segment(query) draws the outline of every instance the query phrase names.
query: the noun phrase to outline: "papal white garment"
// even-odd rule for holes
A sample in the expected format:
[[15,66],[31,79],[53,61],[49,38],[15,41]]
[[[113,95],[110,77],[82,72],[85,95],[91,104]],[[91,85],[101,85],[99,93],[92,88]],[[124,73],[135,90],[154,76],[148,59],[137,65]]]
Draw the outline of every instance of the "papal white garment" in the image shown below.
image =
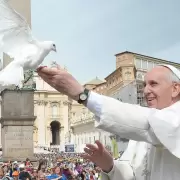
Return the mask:
[[112,98],[104,96],[91,92],[89,97],[87,106],[89,110],[95,114],[96,120],[96,127],[128,139],[130,139],[128,147],[119,161],[115,161],[115,164],[111,172],[107,174],[102,172],[102,180],[174,180],[180,180],[180,101],[176,103],[171,106],[161,110],[153,109],[142,107],[138,105],[134,105],[121,102]]

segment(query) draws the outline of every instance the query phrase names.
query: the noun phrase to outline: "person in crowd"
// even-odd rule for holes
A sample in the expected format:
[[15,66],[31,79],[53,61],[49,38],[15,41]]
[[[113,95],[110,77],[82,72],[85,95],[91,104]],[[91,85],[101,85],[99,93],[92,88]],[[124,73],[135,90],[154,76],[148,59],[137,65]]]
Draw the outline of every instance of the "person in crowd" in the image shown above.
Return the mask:
[[38,175],[38,178],[36,179],[41,180],[46,180],[46,177],[44,173],[40,171]]
[[82,170],[82,173],[81,171],[80,176],[81,180],[89,180],[89,175],[86,174],[88,173],[84,170]]
[[62,169],[62,173],[67,179],[71,179],[69,178],[73,177],[74,174],[73,173],[68,167],[67,164],[65,164]]
[[82,166],[80,162],[76,162],[75,166],[75,170],[79,173],[77,174],[81,174],[82,170]]
[[40,160],[38,168],[38,174],[45,174],[46,166],[46,164],[44,160]]
[[82,104],[95,114],[96,122],[96,127],[118,135],[123,138],[130,139],[128,147],[119,161],[113,161],[112,157],[110,157],[99,142],[96,142],[98,146],[92,145],[86,145],[84,158],[92,160],[101,168],[103,172],[101,176],[103,179],[118,180],[116,179],[127,180],[139,180],[143,179],[158,180],[178,180],[180,176],[179,166],[180,168],[180,85],[180,71],[176,68],[170,65],[163,64],[155,67],[146,74],[144,84],[144,94],[148,107],[142,107],[138,105],[124,103],[110,97],[100,95],[83,87],[71,74],[59,67],[55,68],[42,67],[37,70],[38,73],[41,78],[55,89]]
[[32,178],[30,174],[26,168],[25,170],[25,165],[24,164],[25,163],[19,165],[19,179],[22,180],[31,180]]
[[66,176],[63,174],[63,169],[58,166],[56,166],[55,169],[55,174],[59,176],[60,178],[60,180],[67,180]]
[[97,179],[93,170],[91,172],[90,170],[89,176],[89,180],[97,180]]
[[18,180],[19,178],[19,173],[16,169],[12,174],[14,180]]
[[33,168],[32,177],[33,180],[37,179],[38,177],[38,173],[36,168]]
[[32,164],[29,158],[26,158],[25,165],[25,166],[30,167],[28,166],[32,166]]
[[4,170],[1,166],[0,171],[0,179],[3,180],[10,180],[10,178],[6,177],[5,174]]
[[19,162],[15,161],[12,163],[12,167],[13,171],[19,171],[18,163]]
[[49,175],[45,177],[49,180],[52,179],[63,180],[67,180],[66,176],[63,174],[61,168],[58,166],[57,166],[52,169],[52,173]]

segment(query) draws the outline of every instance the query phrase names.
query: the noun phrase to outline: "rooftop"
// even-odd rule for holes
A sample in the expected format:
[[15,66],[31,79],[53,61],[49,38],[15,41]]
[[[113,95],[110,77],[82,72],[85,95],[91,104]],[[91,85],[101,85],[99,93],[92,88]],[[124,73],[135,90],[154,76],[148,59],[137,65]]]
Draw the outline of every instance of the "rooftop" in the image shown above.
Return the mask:
[[106,81],[101,80],[97,77],[95,78],[90,81],[84,84],[87,85],[98,85],[104,83]]
[[125,51],[121,52],[114,55],[117,56],[125,54],[132,54],[137,56],[146,58],[162,62],[163,63],[170,64],[174,64],[176,66],[180,66],[180,64],[172,61],[169,61],[167,60],[154,57],[141,54],[132,52],[130,51]]

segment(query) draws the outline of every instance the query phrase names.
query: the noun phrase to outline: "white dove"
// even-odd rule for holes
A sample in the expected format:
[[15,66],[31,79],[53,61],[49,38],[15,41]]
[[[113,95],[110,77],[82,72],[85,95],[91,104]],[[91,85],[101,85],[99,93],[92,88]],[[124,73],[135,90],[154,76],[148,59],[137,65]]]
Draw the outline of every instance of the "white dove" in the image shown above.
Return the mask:
[[43,61],[46,56],[52,51],[56,51],[56,46],[54,42],[50,41],[39,41],[34,38],[31,33],[31,30],[27,22],[24,17],[14,10],[8,2],[8,0],[0,0],[0,51],[5,53],[9,55],[10,57],[14,59],[11,63],[6,66],[0,73],[0,83],[1,87],[7,87],[13,85],[17,86],[20,88],[22,87],[24,79],[24,71],[30,69],[34,70],[38,68],[38,67]]

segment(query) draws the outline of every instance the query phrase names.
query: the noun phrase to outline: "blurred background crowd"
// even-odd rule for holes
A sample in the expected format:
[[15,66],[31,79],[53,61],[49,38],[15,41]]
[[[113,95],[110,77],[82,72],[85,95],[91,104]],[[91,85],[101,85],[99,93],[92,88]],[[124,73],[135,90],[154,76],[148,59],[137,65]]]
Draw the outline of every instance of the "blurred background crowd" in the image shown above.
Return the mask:
[[1,162],[0,165],[0,179],[6,180],[6,179],[10,180],[11,179],[20,180],[18,179],[25,180],[30,180],[34,179],[43,180],[49,180],[53,179],[60,180],[68,180],[72,179],[83,180],[100,180],[100,175],[101,169],[98,167],[93,163],[85,160],[80,157],[80,154],[76,153],[53,153],[51,154],[35,154],[36,162],[34,162],[27,158],[25,161],[20,162],[14,161],[13,163],[10,159],[8,162]]

